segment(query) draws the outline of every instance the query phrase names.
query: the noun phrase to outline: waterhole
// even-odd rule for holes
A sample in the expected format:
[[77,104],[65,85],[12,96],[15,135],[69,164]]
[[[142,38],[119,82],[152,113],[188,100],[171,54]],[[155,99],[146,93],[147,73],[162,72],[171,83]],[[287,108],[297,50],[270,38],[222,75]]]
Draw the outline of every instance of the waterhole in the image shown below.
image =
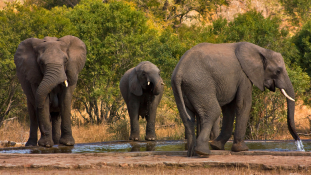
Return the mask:
[[[32,154],[40,154],[63,153],[96,153],[119,152],[126,152],[149,151],[183,151],[187,150],[186,145],[186,140],[173,140],[169,141],[143,141],[139,142],[125,141],[117,141],[103,142],[93,143],[77,144],[73,146],[69,146],[55,145],[51,148],[39,147],[28,147],[8,148],[4,148],[0,149],[0,153],[9,153]],[[300,151],[295,144],[295,141],[245,141],[250,151],[277,151],[281,152],[294,151]],[[311,140],[304,140],[302,141],[305,151],[307,152],[311,151]],[[225,146],[225,150],[230,150],[232,145],[232,141],[228,141]]]

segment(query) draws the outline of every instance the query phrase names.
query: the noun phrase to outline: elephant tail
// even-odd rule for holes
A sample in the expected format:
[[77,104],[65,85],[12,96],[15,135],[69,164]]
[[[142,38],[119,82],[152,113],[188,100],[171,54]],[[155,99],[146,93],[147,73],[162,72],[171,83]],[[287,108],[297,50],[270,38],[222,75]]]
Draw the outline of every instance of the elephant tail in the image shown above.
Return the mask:
[[[178,108],[181,109],[179,112],[182,113],[187,116],[188,120],[191,120],[191,117],[188,115],[185,105],[182,93],[181,85],[182,83],[181,79],[176,79],[176,76],[175,79],[172,79],[172,85],[175,98],[177,105],[182,105]],[[179,101],[180,103],[177,102]]]

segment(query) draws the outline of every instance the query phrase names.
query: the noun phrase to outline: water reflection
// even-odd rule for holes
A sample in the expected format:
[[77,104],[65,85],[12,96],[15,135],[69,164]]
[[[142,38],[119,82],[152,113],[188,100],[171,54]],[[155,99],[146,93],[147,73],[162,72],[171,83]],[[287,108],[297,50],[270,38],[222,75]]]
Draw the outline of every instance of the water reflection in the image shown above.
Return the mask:
[[156,146],[156,143],[155,142],[152,142],[144,144],[135,143],[131,143],[131,152],[147,151],[155,151],[156,149],[155,150]]
[[[149,151],[183,151],[187,150],[186,140],[175,141],[171,141],[139,142],[117,141],[96,143],[78,144],[74,146],[61,146],[56,145],[51,148],[38,147],[26,148],[28,147],[18,148],[12,148],[0,149],[0,153],[9,153],[32,154],[40,154],[63,153],[94,153],[117,152],[126,152]],[[294,141],[246,141],[246,145],[248,146],[250,151],[297,151],[297,147]],[[304,149],[307,151],[311,151],[311,140],[303,141],[304,145]],[[232,142],[228,142],[225,146],[225,150],[231,150]]]

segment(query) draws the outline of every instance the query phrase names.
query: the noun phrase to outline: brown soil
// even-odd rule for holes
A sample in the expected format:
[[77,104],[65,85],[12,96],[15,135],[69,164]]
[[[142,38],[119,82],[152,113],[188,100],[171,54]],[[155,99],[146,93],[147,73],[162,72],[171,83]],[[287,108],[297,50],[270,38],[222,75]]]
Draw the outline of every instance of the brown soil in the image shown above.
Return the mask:
[[98,153],[76,154],[0,154],[0,174],[80,174],[204,174],[286,174],[290,173],[311,174],[311,152],[277,152],[255,151],[249,151],[236,153],[228,151],[213,151],[210,156],[204,158],[195,156],[190,158],[185,156],[186,151],[174,152],[140,152],[118,153]]

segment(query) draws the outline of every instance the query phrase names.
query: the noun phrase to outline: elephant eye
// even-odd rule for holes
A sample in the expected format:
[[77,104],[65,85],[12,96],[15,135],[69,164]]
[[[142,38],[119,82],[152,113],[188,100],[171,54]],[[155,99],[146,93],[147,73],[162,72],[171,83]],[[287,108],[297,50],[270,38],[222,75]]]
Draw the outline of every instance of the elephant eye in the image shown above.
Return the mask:
[[146,75],[144,71],[142,74],[144,77]]

